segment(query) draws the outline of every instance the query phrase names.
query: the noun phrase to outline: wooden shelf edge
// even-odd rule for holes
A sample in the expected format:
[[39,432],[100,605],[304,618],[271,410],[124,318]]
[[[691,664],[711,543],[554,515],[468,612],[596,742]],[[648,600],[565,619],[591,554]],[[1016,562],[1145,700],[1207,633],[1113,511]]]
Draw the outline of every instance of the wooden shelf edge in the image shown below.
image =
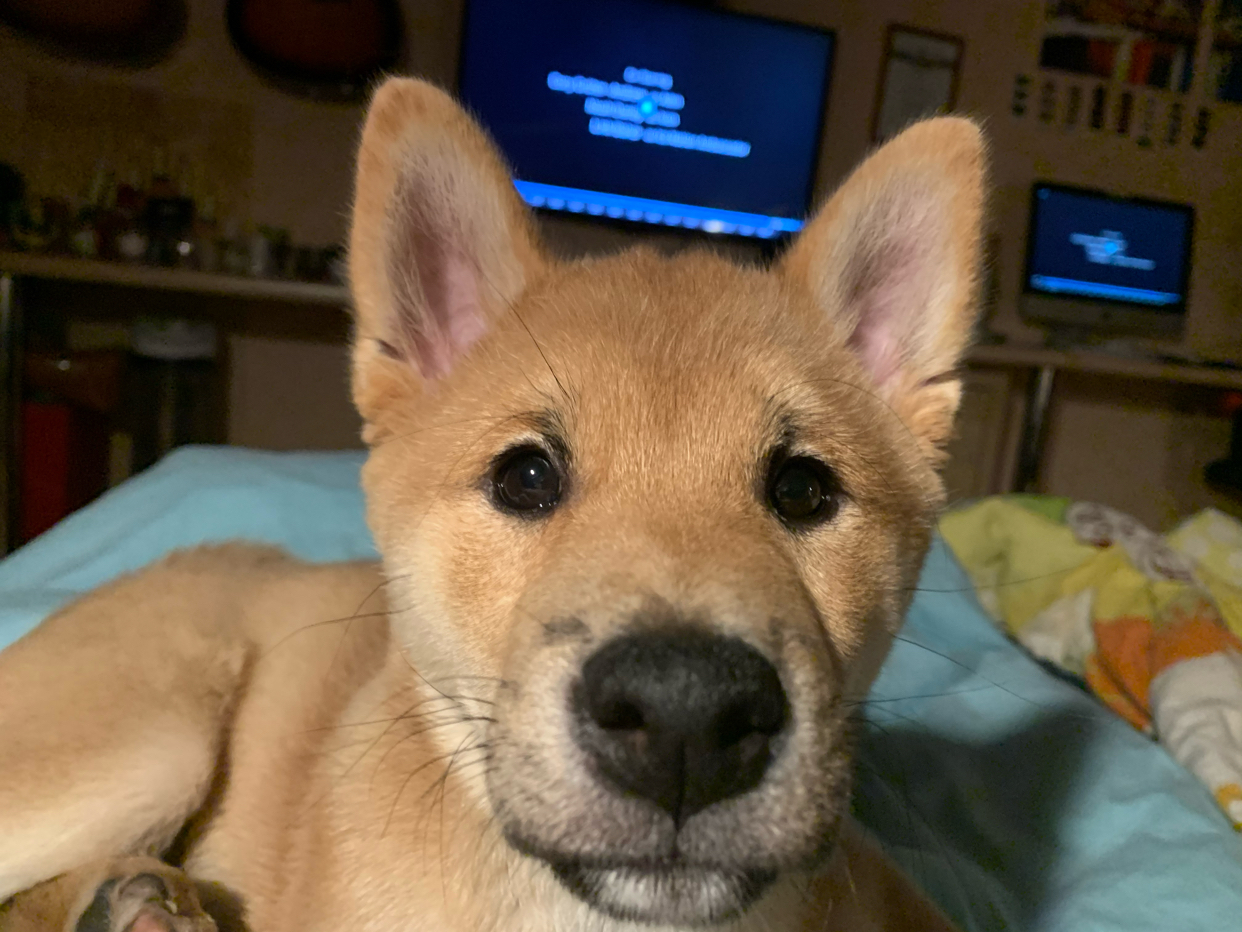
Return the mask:
[[133,264],[14,252],[0,252],[0,273],[36,278],[114,285],[253,299],[347,307],[351,301],[348,288],[338,285],[245,277],[177,269],[169,269]]
[[1242,389],[1242,370],[1176,363],[1090,351],[1065,351],[1018,344],[979,344],[968,352],[967,363],[975,366],[1009,368],[1036,368],[1047,366],[1070,372],[1092,373],[1154,381],[1162,381],[1230,389]]

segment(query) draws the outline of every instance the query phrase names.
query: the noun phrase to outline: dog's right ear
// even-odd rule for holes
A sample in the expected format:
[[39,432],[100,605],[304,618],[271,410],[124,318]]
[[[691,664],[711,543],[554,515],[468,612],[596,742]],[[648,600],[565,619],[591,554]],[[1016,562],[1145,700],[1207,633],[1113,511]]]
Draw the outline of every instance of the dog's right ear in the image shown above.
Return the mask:
[[986,149],[979,125],[960,117],[941,117],[914,124],[868,157],[812,219],[783,260],[781,270],[810,293],[818,307],[837,323],[841,334],[873,382],[874,390],[904,422],[932,462],[941,462],[961,393],[959,363],[969,343],[977,309],[977,287],[986,187]]
[[353,359],[354,398],[364,418],[370,421],[396,386],[428,383],[444,377],[538,272],[544,262],[528,213],[516,192],[497,151],[477,124],[443,91],[423,81],[391,78],[374,94],[363,130],[358,158],[348,266],[357,319]]

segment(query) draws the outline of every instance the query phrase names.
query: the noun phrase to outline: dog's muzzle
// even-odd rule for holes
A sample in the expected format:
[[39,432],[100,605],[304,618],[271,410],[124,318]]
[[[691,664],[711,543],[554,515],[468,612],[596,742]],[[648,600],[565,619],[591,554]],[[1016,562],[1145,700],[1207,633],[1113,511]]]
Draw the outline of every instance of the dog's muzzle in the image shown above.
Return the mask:
[[561,882],[577,895],[603,911],[622,919],[698,924],[723,920],[747,908],[777,876],[771,870],[698,863],[685,857],[676,849],[676,838],[687,821],[760,785],[791,714],[776,668],[756,650],[740,640],[693,629],[627,634],[607,643],[587,659],[572,694],[575,741],[585,754],[596,780],[619,796],[648,801],[672,821],[672,846],[664,858],[639,863],[548,859]]

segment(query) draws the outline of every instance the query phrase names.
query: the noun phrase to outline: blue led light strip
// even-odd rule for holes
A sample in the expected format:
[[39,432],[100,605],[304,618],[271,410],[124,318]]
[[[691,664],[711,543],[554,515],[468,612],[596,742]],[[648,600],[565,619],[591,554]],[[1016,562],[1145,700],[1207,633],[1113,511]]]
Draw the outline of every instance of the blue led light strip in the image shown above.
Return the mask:
[[750,236],[768,239],[783,233],[799,231],[803,226],[803,221],[792,218],[777,217],[621,195],[526,181],[514,181],[517,191],[531,206],[655,224],[701,230],[710,233]]
[[1031,275],[1030,284],[1033,288],[1052,293],[1063,293],[1089,297],[1102,297],[1154,305],[1167,305],[1180,303],[1182,297],[1175,293],[1165,292],[1042,275]]

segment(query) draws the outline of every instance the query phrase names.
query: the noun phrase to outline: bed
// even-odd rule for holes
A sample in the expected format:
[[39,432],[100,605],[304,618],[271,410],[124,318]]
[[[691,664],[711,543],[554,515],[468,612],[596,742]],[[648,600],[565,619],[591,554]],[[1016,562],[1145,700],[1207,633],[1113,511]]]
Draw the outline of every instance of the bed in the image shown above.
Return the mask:
[[[1077,932],[1157,932],[1242,929],[1242,836],[1235,833],[1205,788],[1161,749],[1072,685],[1052,675],[1007,640],[980,609],[965,573],[939,538],[930,552],[908,622],[864,709],[855,813],[965,929]],[[324,561],[374,556],[358,484],[362,453],[269,453],[223,448],[183,448],[0,562],[0,647],[15,640],[67,599],[182,546],[239,538],[276,544],[307,560]]]

